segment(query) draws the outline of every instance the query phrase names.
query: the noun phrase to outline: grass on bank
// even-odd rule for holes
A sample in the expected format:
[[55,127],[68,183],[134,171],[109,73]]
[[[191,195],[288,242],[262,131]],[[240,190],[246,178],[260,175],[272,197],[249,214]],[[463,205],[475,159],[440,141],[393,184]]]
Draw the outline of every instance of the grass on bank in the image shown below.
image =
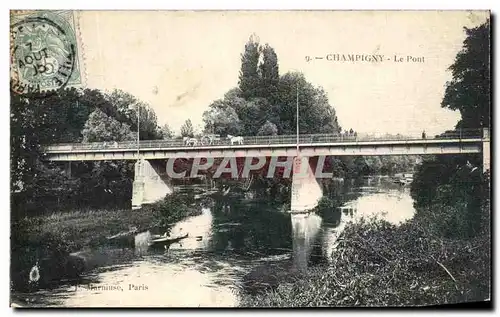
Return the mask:
[[173,194],[156,203],[145,206],[138,210],[128,210],[124,209],[112,210],[92,210],[65,212],[60,212],[22,219],[11,222],[11,289],[27,291],[31,290],[28,278],[30,270],[38,263],[44,272],[50,271],[50,279],[43,282],[47,284],[54,279],[63,278],[66,273],[75,271],[69,267],[67,260],[70,253],[88,248],[94,249],[109,244],[108,237],[123,232],[128,232],[135,228],[137,233],[147,230],[160,233],[168,232],[175,223],[191,216],[201,214],[201,209],[192,199]]
[[40,235],[50,234],[58,237],[63,241],[69,244],[71,250],[76,251],[86,247],[93,247],[104,243],[108,237],[121,232],[126,232],[134,228],[139,232],[157,227],[163,232],[168,231],[173,224],[188,217],[201,214],[201,209],[183,196],[175,194],[166,196],[164,199],[152,204],[144,206],[138,210],[123,209],[111,210],[81,210],[66,212],[58,212],[46,215],[36,217],[29,220],[33,234]]
[[425,225],[415,220],[411,220],[398,227],[383,221],[365,221],[348,225],[340,238],[338,246],[329,265],[310,269],[305,276],[293,283],[281,284],[276,289],[255,295],[241,294],[241,307],[311,307],[334,306],[383,306],[430,305],[476,301],[481,301],[490,298],[490,254],[490,234],[486,233],[467,240],[445,239],[429,232]]
[[128,210],[124,209],[116,210],[101,210],[79,211],[53,213],[47,216],[42,216],[40,228],[41,233],[51,233],[56,234],[63,240],[70,244],[72,251],[76,251],[85,247],[91,247],[103,243],[109,237],[120,232],[127,231],[134,227],[140,230],[148,228],[154,224],[155,216],[154,209],[150,208],[143,208],[139,210]]

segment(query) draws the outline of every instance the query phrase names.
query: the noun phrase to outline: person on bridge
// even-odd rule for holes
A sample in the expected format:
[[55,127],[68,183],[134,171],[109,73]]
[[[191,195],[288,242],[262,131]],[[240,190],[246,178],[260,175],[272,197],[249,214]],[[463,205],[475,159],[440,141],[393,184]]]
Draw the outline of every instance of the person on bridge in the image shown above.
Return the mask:
[[422,139],[426,139],[426,136],[425,129],[422,133]]

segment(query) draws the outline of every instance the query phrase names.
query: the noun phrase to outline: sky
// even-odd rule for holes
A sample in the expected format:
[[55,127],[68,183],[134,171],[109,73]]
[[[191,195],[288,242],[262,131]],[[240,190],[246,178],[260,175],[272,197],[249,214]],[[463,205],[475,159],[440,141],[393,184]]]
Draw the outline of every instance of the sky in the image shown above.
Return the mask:
[[[86,87],[107,90],[117,88],[129,92],[148,104],[155,110],[160,124],[168,123],[176,132],[187,118],[201,129],[202,114],[214,100],[220,99],[230,89],[237,86],[242,53],[250,35],[256,34],[261,44],[267,43],[276,50],[281,75],[289,71],[301,71],[312,85],[323,87],[327,93],[331,106],[335,108],[340,125],[345,129],[353,129],[361,133],[388,133],[419,134],[424,128],[429,135],[453,128],[459,118],[459,113],[440,108],[446,82],[452,78],[447,68],[451,65],[465,38],[464,27],[476,26],[484,22],[489,13],[482,11],[252,11],[79,11],[80,46],[86,73]],[[384,55],[383,62],[343,62],[326,60],[328,54]],[[307,61],[306,56],[324,58]],[[396,63],[395,58],[404,60]]]

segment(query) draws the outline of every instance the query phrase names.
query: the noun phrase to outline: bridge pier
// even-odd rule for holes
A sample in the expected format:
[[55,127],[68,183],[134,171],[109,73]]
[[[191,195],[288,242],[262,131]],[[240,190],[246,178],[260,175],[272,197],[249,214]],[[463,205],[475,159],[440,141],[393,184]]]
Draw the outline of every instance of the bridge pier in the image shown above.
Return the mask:
[[295,157],[294,159],[292,181],[291,209],[291,213],[306,213],[316,207],[323,194],[321,186],[318,182],[315,175],[316,166],[316,162],[311,161],[308,157]]
[[482,151],[483,155],[483,173],[485,173],[490,170],[490,136],[489,129],[487,128],[483,128],[483,147]]
[[298,271],[303,272],[306,270],[312,247],[312,243],[318,233],[321,223],[321,218],[311,211],[316,207],[323,194],[322,188],[316,178],[315,174],[317,162],[307,157],[294,157],[292,180],[291,211],[293,251],[293,260],[294,266]]
[[135,168],[132,197],[132,209],[136,210],[141,208],[143,204],[148,204],[153,203],[163,198],[168,194],[174,192],[169,183],[168,178],[164,169],[165,161],[151,161],[142,159],[135,162]]

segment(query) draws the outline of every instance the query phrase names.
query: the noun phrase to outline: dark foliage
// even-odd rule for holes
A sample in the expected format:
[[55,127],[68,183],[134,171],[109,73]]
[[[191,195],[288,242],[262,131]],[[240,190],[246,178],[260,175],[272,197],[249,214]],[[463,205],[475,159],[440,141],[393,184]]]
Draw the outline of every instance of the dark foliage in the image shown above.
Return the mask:
[[253,34],[245,46],[245,50],[241,57],[241,67],[239,81],[239,87],[242,93],[242,97],[246,99],[250,99],[259,96],[260,84],[260,78],[258,68],[260,52],[259,51],[259,42],[258,38]]
[[442,101],[442,106],[451,109],[460,111],[461,115],[461,119],[456,128],[478,128],[490,126],[490,109],[491,105],[490,88],[491,83],[490,74],[490,19],[483,24],[474,28],[465,28],[465,32],[467,36],[463,43],[463,48],[457,55],[455,61],[449,68],[452,73],[452,80],[447,83],[445,95]]
[[[480,155],[460,156],[451,155],[434,157],[425,160],[417,170],[411,188],[411,193],[419,213],[424,213],[434,227],[444,236],[467,237],[476,236],[481,229],[481,218],[478,214],[482,207],[489,203],[489,176],[483,174],[482,160]],[[490,20],[475,28],[465,30],[467,36],[464,41],[462,50],[457,54],[455,61],[450,67],[452,74],[452,81],[448,83],[442,103],[443,107],[461,111],[461,119],[456,128],[473,128],[490,127],[490,36]],[[445,132],[441,137],[447,137]]]
[[456,240],[442,238],[431,233],[417,220],[413,220],[399,227],[393,226],[386,222],[362,222],[348,226],[341,237],[331,264],[325,267],[311,268],[307,274],[293,283],[283,283],[274,290],[258,295],[242,294],[241,307],[273,307],[374,306],[378,307],[385,306],[439,305],[475,301],[482,301],[490,298],[491,286],[490,262],[491,258],[490,239],[489,235],[482,235],[470,240]]

